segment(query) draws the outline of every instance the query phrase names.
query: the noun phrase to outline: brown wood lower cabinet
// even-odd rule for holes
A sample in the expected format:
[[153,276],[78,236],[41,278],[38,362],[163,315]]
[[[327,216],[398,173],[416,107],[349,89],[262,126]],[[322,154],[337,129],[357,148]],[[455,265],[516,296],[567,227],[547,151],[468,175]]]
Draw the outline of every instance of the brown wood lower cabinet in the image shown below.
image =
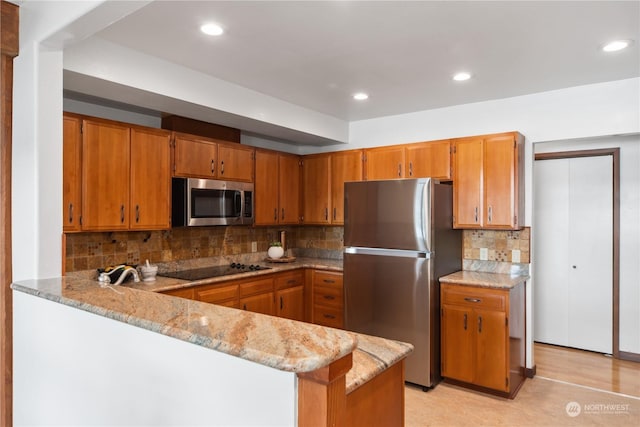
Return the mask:
[[524,381],[525,334],[524,325],[524,282],[510,289],[483,288],[463,285],[443,283],[441,287],[442,315],[441,330],[442,350],[442,376],[450,380],[458,381],[482,390],[493,391],[500,395],[513,398]]
[[304,280],[304,270],[296,270],[291,272],[283,273],[275,277],[276,301],[276,312],[277,316],[301,321],[305,321]]

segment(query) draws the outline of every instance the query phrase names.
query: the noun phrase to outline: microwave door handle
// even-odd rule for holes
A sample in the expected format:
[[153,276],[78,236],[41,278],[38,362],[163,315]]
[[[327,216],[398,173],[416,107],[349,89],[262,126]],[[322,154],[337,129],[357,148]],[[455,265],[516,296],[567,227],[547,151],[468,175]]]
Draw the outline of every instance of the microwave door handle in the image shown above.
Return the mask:
[[243,206],[242,199],[242,194],[239,190],[235,193],[234,202],[234,212],[238,218],[242,218],[242,214],[243,214],[242,210]]

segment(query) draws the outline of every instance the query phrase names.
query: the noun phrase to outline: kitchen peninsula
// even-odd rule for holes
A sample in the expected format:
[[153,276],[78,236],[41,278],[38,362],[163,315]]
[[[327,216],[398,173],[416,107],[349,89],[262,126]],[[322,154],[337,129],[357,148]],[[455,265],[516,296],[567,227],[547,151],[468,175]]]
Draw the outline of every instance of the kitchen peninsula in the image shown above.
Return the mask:
[[[86,424],[91,421],[111,424],[304,425],[351,425],[367,420],[383,425],[403,425],[404,393],[403,360],[412,350],[411,345],[306,323],[161,294],[156,291],[182,287],[190,282],[161,278],[154,285],[116,286],[101,287],[95,279],[70,275],[62,278],[23,281],[13,284],[16,325],[23,330],[15,344],[16,352],[26,357],[16,358],[15,393],[23,398],[37,395],[47,402],[46,423]],[[317,264],[296,263],[278,268],[318,268]],[[38,311],[47,322],[38,321],[30,313]],[[258,276],[262,272],[245,273]]]

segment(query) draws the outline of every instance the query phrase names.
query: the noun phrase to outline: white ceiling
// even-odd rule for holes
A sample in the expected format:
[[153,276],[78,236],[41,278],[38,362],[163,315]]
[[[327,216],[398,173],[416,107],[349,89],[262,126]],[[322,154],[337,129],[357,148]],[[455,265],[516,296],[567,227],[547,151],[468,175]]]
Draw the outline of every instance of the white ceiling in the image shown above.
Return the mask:
[[[93,36],[171,61],[218,78],[303,107],[348,121],[398,114],[640,76],[640,1],[634,1],[538,1],[480,2],[428,1],[322,1],[318,2],[262,1],[154,1],[111,25]],[[614,39],[634,39],[634,45],[624,51],[606,55],[600,50],[601,44]],[[200,25],[210,21],[218,22],[227,30],[223,36],[214,39],[199,32]],[[464,83],[452,81],[451,75],[460,70],[470,71],[474,78]],[[369,92],[370,100],[356,103],[350,96],[357,91]]]

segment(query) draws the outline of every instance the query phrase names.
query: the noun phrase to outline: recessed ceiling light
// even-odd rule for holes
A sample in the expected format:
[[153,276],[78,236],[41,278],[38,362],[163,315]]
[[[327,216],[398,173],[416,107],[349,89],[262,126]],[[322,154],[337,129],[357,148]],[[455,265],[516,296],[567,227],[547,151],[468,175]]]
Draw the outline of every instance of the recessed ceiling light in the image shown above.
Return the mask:
[[458,72],[460,73],[456,73],[453,77],[453,80],[458,81],[463,81],[467,80],[471,78],[471,74],[466,72]]
[[364,93],[360,92],[362,93],[357,93],[353,95],[353,99],[358,100],[365,100],[369,98],[368,94]]
[[206,35],[218,36],[224,33],[224,31],[222,27],[217,24],[213,23],[209,23],[201,26],[200,29],[203,33],[208,34]]
[[616,40],[605,44],[602,48],[602,50],[606,52],[613,52],[618,51],[624,49],[630,45],[631,44],[631,40]]

